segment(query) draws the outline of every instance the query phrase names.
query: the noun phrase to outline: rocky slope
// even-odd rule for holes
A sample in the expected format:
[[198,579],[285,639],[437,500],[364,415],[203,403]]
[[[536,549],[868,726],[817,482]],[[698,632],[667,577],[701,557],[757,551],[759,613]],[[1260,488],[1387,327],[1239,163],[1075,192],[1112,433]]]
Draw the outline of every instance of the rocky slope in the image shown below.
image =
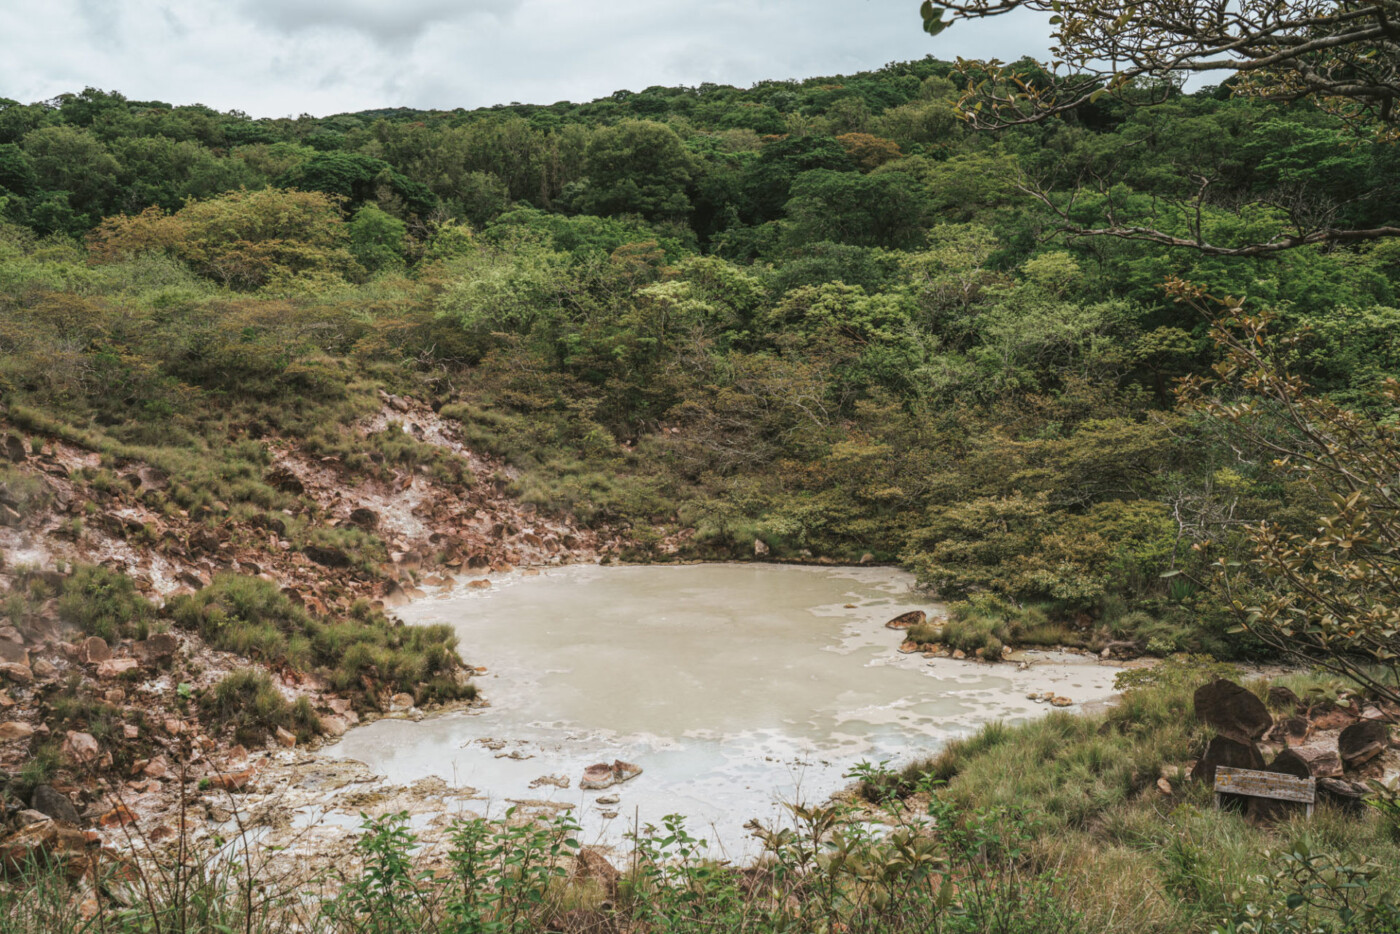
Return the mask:
[[[75,566],[100,565],[130,579],[136,592],[156,605],[202,589],[227,572],[269,581],[314,618],[334,619],[369,605],[383,611],[463,577],[471,587],[491,587],[491,575],[523,567],[607,559],[620,542],[542,515],[508,496],[509,467],[469,450],[451,424],[420,401],[381,393],[381,409],[357,423],[364,436],[399,431],[467,463],[475,482],[456,482],[427,467],[352,470],[337,456],[315,456],[291,438],[261,438],[270,457],[262,478],[295,504],[278,512],[231,508],[220,502],[191,511],[174,508],[161,494],[171,478],[156,465],[100,454],[59,438],[26,436],[0,416],[0,454],[10,463],[0,488],[0,580],[6,616],[0,624],[0,768],[11,792],[3,801],[9,836],[0,845],[0,865],[12,868],[37,851],[57,854],[82,876],[103,846],[129,851],[134,841],[157,845],[191,823],[218,829],[238,807],[228,797],[268,786],[265,778],[299,739],[279,726],[265,748],[246,749],[197,702],[233,671],[262,669],[288,704],[304,699],[316,713],[316,734],[334,737],[366,717],[419,715],[415,694],[374,685],[337,693],[317,673],[214,649],[194,630],[160,621],[131,637],[106,639],[86,633],[62,595],[67,575]],[[373,565],[314,534],[318,530],[359,530],[383,559]],[[472,677],[472,668],[454,659],[459,684]]]

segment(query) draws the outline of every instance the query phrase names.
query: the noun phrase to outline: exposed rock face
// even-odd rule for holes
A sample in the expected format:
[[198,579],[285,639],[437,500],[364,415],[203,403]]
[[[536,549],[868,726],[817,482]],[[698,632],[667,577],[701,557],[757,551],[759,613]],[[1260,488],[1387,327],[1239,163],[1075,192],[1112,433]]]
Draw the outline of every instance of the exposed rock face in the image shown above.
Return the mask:
[[1248,690],[1228,680],[1220,679],[1198,689],[1194,696],[1194,705],[1197,718],[1213,727],[1221,734],[1241,744],[1250,744],[1260,739],[1272,726],[1273,720],[1263,702]]
[[897,616],[886,623],[884,627],[895,630],[904,630],[924,623],[927,618],[926,613],[921,610],[915,610]]
[[38,785],[31,796],[30,807],[54,820],[63,821],[76,825],[81,821],[77,810],[69,798],[48,785]]
[[1338,750],[1341,759],[1348,768],[1357,768],[1379,755],[1386,748],[1389,732],[1387,726],[1382,722],[1374,720],[1361,720],[1343,730],[1338,738]]

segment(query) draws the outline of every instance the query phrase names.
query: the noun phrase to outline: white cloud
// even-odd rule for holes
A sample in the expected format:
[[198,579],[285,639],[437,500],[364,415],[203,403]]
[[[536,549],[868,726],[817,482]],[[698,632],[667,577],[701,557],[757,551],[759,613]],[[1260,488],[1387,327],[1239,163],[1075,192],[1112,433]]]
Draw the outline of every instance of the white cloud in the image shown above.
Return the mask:
[[93,85],[132,97],[237,109],[259,116],[331,113],[392,106],[445,108],[594,99],[620,89],[709,82],[745,85],[761,80],[847,73],[926,55],[1002,58],[1045,54],[1045,28],[1033,19],[1009,17],[982,24],[960,24],[934,40],[921,33],[915,0],[409,0],[237,0],[233,4],[211,0],[48,0],[27,10],[0,4],[0,96],[31,102]]

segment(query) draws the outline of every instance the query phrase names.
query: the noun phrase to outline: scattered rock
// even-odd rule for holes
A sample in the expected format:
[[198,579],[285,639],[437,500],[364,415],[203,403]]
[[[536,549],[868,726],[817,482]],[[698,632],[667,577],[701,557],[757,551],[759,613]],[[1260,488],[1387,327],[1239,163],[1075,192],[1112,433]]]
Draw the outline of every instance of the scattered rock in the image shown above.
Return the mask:
[[1360,783],[1330,777],[1317,780],[1317,788],[1321,799],[1348,810],[1361,810],[1364,806],[1364,800],[1368,793],[1367,787]]
[[414,698],[411,694],[403,693],[397,693],[392,696],[391,701],[391,710],[398,711],[407,711],[415,706]]
[[35,788],[30,800],[30,807],[52,819],[76,825],[80,822],[79,813],[69,798],[49,785],[40,785]]
[[6,640],[0,640],[0,662],[4,662],[24,666],[30,666],[30,657],[27,649],[17,641]]
[[30,724],[19,721],[0,722],[0,742],[7,742],[30,739],[34,734],[34,729]]
[[322,731],[328,735],[334,737],[342,736],[349,730],[349,724],[342,716],[334,714],[321,714],[318,718]]
[[380,521],[379,515],[374,511],[366,507],[359,507],[352,510],[349,515],[349,523],[367,531],[374,531],[378,529]]
[[71,761],[77,763],[85,763],[96,759],[100,751],[97,741],[91,734],[69,730],[61,747],[62,754]]
[[45,862],[62,866],[70,880],[76,882],[87,872],[89,865],[86,855],[87,836],[75,827],[54,820],[31,824],[18,830],[0,842],[0,872],[7,878],[29,878],[35,864]]
[[23,827],[38,823],[45,822],[53,820],[47,815],[32,809],[22,809],[15,813],[15,822],[17,827]]
[[873,563],[875,560],[875,556],[871,553],[868,552],[863,554],[859,561],[860,565],[867,565]]
[[21,438],[14,434],[7,432],[0,436],[0,450],[9,461],[16,462],[22,462],[27,459],[28,453]]
[[99,664],[112,658],[112,652],[105,640],[97,636],[90,636],[80,644],[78,658],[82,664]]
[[755,557],[764,557],[770,554],[770,547],[759,538],[755,538],[753,545],[754,553]]
[[954,659],[961,660],[966,658],[966,653],[962,650],[954,650],[951,657]]
[[1389,734],[1387,726],[1382,722],[1374,720],[1361,720],[1344,729],[1338,737],[1338,751],[1341,759],[1347,768],[1354,769],[1366,763],[1384,751],[1388,742]]
[[600,805],[617,805],[620,801],[620,797],[615,794],[606,795],[600,796],[596,799],[596,803]]
[[928,617],[923,610],[914,610],[899,615],[885,623],[885,628],[896,630],[905,630],[917,625],[923,624]]
[[1220,679],[1198,688],[1194,696],[1194,705],[1197,718],[1213,727],[1221,734],[1245,745],[1260,739],[1272,726],[1273,720],[1263,702],[1248,690],[1226,679]]
[[352,563],[350,557],[343,550],[333,547],[325,547],[309,543],[302,547],[302,552],[311,560],[326,567],[336,569],[349,567]]
[[0,675],[12,682],[23,685],[32,684],[34,679],[32,671],[28,666],[5,662],[0,662]]
[[603,854],[593,847],[583,846],[576,855],[573,876],[576,880],[591,880],[599,883],[608,898],[615,898],[621,874],[607,859]]
[[1313,731],[1322,732],[1344,729],[1356,721],[1357,717],[1355,713],[1349,709],[1329,704],[1323,704],[1309,711],[1309,716],[1312,722]]
[[98,817],[98,824],[105,828],[116,828],[137,822],[135,814],[124,804],[119,804],[114,808]]
[[282,747],[292,748],[296,746],[297,742],[297,738],[295,734],[280,726],[275,729],[275,739]]
[[151,664],[171,658],[175,655],[179,648],[179,642],[174,635],[167,633],[158,633],[143,641],[135,643],[132,648],[133,653],[142,663]]
[[297,496],[305,494],[306,490],[303,483],[290,469],[279,465],[269,470],[264,476],[264,482],[282,492]]
[[611,766],[603,763],[586,767],[579,784],[580,788],[586,790],[598,790],[608,788],[616,782]]
[[1268,688],[1267,701],[1269,706],[1280,708],[1291,712],[1298,708],[1300,701],[1295,692],[1285,686],[1278,685]]
[[489,589],[491,586],[491,581],[488,579],[476,579],[468,582],[467,587],[474,589]]
[[108,679],[117,677],[127,672],[138,668],[140,663],[134,658],[114,658],[101,662],[97,667],[97,676],[102,679]]
[[1343,770],[1342,761],[1336,749],[1320,743],[1319,744],[1294,746],[1284,750],[1277,756],[1271,766],[1271,770],[1283,772],[1304,778],[1341,777]]
[[1072,706],[1074,702],[1069,698],[1061,696],[1055,696],[1049,701],[1053,706],[1062,708]]
[[54,677],[58,674],[58,668],[54,665],[45,659],[41,658],[35,660],[31,667],[31,671],[34,676],[41,680],[48,680]]
[[1160,793],[1166,796],[1170,796],[1174,793],[1172,787],[1169,781],[1165,778],[1159,778],[1156,783],[1156,785]]
[[532,789],[542,787],[547,785],[563,789],[569,788],[571,783],[567,776],[557,775],[551,775],[547,776],[542,776],[532,781],[528,786]]
[[221,773],[210,777],[210,786],[231,792],[240,792],[245,790],[256,776],[256,768],[249,767],[238,771]]

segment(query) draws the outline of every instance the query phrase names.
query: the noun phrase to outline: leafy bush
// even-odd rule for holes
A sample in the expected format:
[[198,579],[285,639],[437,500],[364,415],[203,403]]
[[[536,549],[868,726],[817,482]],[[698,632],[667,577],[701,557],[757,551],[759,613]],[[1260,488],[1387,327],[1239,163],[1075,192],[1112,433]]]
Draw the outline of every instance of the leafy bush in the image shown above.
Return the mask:
[[318,718],[306,697],[298,697],[295,702],[288,701],[275,687],[266,672],[248,668],[225,675],[201,700],[201,709],[210,722],[220,727],[231,727],[237,742],[251,746],[264,744],[279,727],[292,732],[304,743],[323,732]]

